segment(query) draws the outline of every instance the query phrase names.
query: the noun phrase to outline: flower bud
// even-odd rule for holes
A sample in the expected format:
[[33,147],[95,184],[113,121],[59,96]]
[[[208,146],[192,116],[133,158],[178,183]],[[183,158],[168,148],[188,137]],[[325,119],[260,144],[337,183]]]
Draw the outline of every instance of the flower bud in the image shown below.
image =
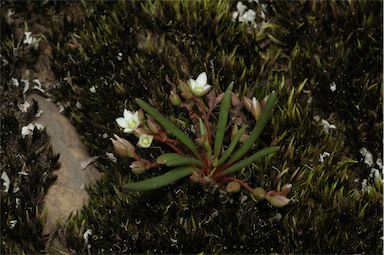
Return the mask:
[[205,142],[205,138],[203,137],[199,137],[195,139],[195,143],[200,146],[202,146]]
[[233,106],[238,106],[241,102],[236,94],[232,92],[231,95],[231,102]]
[[191,182],[195,183],[199,183],[201,179],[199,174],[195,171],[193,171],[189,178],[190,178]]
[[256,187],[258,188],[254,188],[252,193],[253,195],[256,199],[257,200],[259,201],[265,199],[266,195],[266,191],[261,187]]
[[133,132],[134,135],[139,138],[141,135],[146,135],[148,134],[147,130],[146,130],[143,128],[136,128]]
[[227,184],[226,191],[230,193],[235,193],[240,191],[241,187],[241,185],[237,182],[234,181],[230,182]]
[[154,118],[150,117],[149,117],[147,121],[147,123],[149,130],[154,134],[158,134],[161,129],[161,128],[157,122],[156,122]]
[[171,92],[171,93],[169,97],[169,99],[172,105],[177,106],[181,104],[181,100],[179,96],[176,92],[172,91]]
[[253,116],[254,116],[256,120],[260,117],[262,110],[262,108],[260,103],[254,96],[252,100],[251,112]]
[[281,192],[286,195],[287,194],[291,191],[292,188],[292,184],[287,184],[283,185],[283,187],[281,188]]
[[265,107],[269,97],[269,95],[266,95],[260,103],[261,103],[262,108],[264,108]]
[[219,94],[216,98],[214,102],[215,104],[216,105],[220,103],[221,103],[222,100],[224,96],[224,93],[220,93],[222,94]]
[[278,194],[273,195],[268,192],[266,196],[266,198],[271,205],[277,208],[281,208],[288,204],[290,200],[286,197],[282,195]]
[[138,147],[142,148],[146,148],[150,147],[150,144],[151,146],[153,140],[153,136],[144,134],[142,134],[141,136],[140,134],[139,140],[137,144]]
[[252,100],[248,99],[250,98],[244,97],[243,98],[243,103],[246,109],[250,112],[252,112]]
[[144,116],[145,118],[143,109],[139,109],[138,112],[138,117],[141,124],[144,120]]
[[130,166],[132,173],[139,175],[140,174],[144,173],[147,169],[147,168],[146,164],[142,161],[135,161],[133,162],[132,162]]
[[231,140],[233,140],[233,139],[236,135],[238,131],[239,130],[237,125],[235,123],[233,127],[232,126],[231,135]]
[[249,139],[250,135],[245,133],[243,133],[240,138],[239,141],[242,143]]
[[181,93],[181,96],[185,98],[186,99],[192,99],[193,97],[193,95],[188,84],[180,80],[179,83],[181,85],[179,85]]
[[115,134],[115,136],[114,134],[115,139],[111,138],[112,143],[113,143],[115,154],[116,154],[122,157],[134,157],[135,149],[135,147],[128,141],[127,140],[120,137]]

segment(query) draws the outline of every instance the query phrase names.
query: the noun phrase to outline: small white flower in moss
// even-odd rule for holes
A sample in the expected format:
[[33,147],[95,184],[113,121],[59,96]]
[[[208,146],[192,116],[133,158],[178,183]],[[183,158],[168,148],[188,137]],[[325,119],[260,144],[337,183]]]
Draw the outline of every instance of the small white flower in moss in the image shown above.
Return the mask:
[[334,82],[330,85],[330,89],[332,92],[336,91],[337,87],[336,88],[336,83]]
[[330,129],[336,129],[336,126],[332,124],[331,124],[325,120],[323,119],[321,122],[323,126],[323,129],[326,134],[328,134]]
[[9,223],[10,230],[11,229],[13,229],[17,223],[17,220],[11,220]]
[[88,244],[89,240],[89,238],[92,234],[92,229],[87,229],[83,235],[84,240],[85,244]]
[[21,112],[27,112],[28,108],[31,106],[29,102],[27,101],[26,100],[23,104],[19,104],[18,107],[19,108]]
[[368,151],[365,147],[364,147],[359,150],[360,154],[364,157],[364,163],[368,165],[368,166],[372,166],[374,162],[372,153]]
[[43,125],[42,125],[38,123],[30,123],[26,126],[22,127],[21,133],[23,138],[28,135],[31,135],[32,134],[34,129],[37,128],[38,130],[42,130],[44,128]]
[[24,44],[31,45],[36,49],[38,48],[39,40],[40,39],[37,39],[32,36],[32,32],[24,32],[25,38],[23,41]]
[[135,129],[139,127],[140,123],[138,112],[133,113],[130,111],[126,109],[124,109],[123,117],[117,118],[116,121],[118,125],[122,128],[124,128],[124,132],[127,133],[132,133]]
[[97,87],[93,86],[89,89],[91,93],[96,93],[96,88]]
[[7,193],[8,193],[9,188],[10,184],[10,180],[6,172],[3,172],[1,176],[1,180],[3,180],[4,192]]
[[320,154],[320,158],[319,161],[320,163],[324,163],[326,157],[330,156],[330,153],[326,152],[322,152],[324,153]]
[[19,83],[17,79],[15,78],[10,79],[12,80],[12,85],[16,87],[19,87]]
[[200,74],[199,75],[196,80],[192,79],[190,79],[188,83],[193,94],[197,96],[202,96],[204,95],[210,90],[211,86],[207,84],[207,76],[205,72],[204,72]]
[[256,12],[254,10],[250,9],[246,11],[242,16],[242,20],[245,22],[252,23],[250,24],[254,23],[256,16]]
[[137,144],[137,146],[142,148],[146,148],[150,147],[151,144],[153,140],[153,136],[144,134],[142,134],[141,136],[140,134],[139,140]]

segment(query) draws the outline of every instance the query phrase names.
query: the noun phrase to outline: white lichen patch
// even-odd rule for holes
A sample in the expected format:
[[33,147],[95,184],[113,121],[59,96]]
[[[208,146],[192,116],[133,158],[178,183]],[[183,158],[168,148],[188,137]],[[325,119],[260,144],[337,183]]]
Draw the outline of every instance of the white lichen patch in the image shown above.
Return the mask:
[[19,104],[18,107],[19,108],[21,112],[27,112],[28,108],[32,105],[27,101],[26,100],[23,104]]
[[361,148],[359,152],[363,157],[365,165],[366,163],[368,166],[372,166],[374,161],[373,162],[373,157],[372,153],[368,151],[364,146],[363,148]]
[[9,188],[10,184],[10,180],[7,173],[5,172],[3,172],[1,176],[1,180],[3,180],[3,185],[5,194],[6,193],[8,193]]
[[326,152],[322,152],[324,153],[320,154],[319,162],[322,163],[324,163],[326,157],[330,156],[330,153]]
[[30,123],[26,126],[22,127],[21,134],[23,138],[26,136],[30,135],[32,134],[34,129],[37,128],[38,130],[42,130],[44,128],[43,125],[42,125],[38,123]]

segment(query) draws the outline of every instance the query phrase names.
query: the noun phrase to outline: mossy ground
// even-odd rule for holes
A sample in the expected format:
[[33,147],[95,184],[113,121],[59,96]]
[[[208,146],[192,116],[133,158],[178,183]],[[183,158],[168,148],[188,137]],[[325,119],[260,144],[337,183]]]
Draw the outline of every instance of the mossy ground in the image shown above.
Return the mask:
[[[44,253],[44,242],[42,234],[44,214],[42,207],[42,202],[49,186],[56,180],[53,173],[59,166],[58,160],[59,155],[53,154],[46,132],[35,128],[32,135],[22,138],[21,133],[22,127],[34,122],[38,107],[35,102],[26,112],[19,111],[19,105],[24,103],[23,86],[15,87],[11,81],[12,67],[16,66],[16,61],[12,61],[13,52],[5,45],[10,38],[2,37],[2,60],[8,60],[9,64],[4,64],[1,70],[0,92],[1,96],[0,117],[1,128],[0,137],[0,171],[7,174],[10,182],[7,192],[3,186],[5,182],[1,181],[1,235],[0,254],[39,254]],[[4,28],[2,24],[2,33]]]
[[[77,3],[77,15],[64,11],[64,22],[57,22],[53,14],[48,16],[49,30],[45,39],[54,46],[54,70],[60,85],[51,91],[66,107],[65,113],[73,121],[92,155],[98,155],[97,168],[104,172],[104,178],[90,189],[91,200],[89,205],[64,226],[67,246],[77,253],[180,253],[271,253],[378,253],[382,251],[382,181],[369,177],[371,169],[362,160],[359,151],[364,146],[373,154],[375,160],[382,157],[382,3],[377,1],[341,2],[281,2],[243,3],[257,11],[257,28],[232,20],[232,12],[236,10],[236,2],[224,1],[133,1]],[[173,109],[167,101],[167,95],[179,79],[185,80],[206,70],[211,84],[218,90],[225,88],[231,81],[235,82],[235,90],[239,95],[254,96],[261,99],[273,90],[277,92],[279,100],[272,118],[255,148],[267,146],[272,142],[283,147],[280,152],[239,174],[240,179],[246,177],[251,185],[274,189],[281,183],[293,183],[292,202],[284,209],[274,209],[263,203],[257,203],[246,193],[231,195],[211,187],[202,187],[183,182],[153,192],[143,193],[124,193],[121,188],[125,182],[143,177],[130,176],[129,161],[119,159],[115,164],[104,154],[113,150],[108,136],[121,133],[115,121],[124,108],[137,109],[132,99],[139,97],[150,102],[173,119],[185,120],[186,114]],[[326,134],[320,121],[314,120],[315,115],[337,126]],[[83,234],[88,229],[93,229],[88,246],[84,243]],[[46,9],[59,10],[63,4],[47,4]],[[266,23],[262,23],[260,12],[264,8],[267,15]],[[318,160],[323,152],[331,153],[323,163]],[[369,190],[362,189],[362,179],[368,179]],[[329,89],[332,83],[336,83],[336,91]],[[149,150],[153,154],[159,153],[157,148]],[[96,93],[90,93],[90,87],[95,87]]]

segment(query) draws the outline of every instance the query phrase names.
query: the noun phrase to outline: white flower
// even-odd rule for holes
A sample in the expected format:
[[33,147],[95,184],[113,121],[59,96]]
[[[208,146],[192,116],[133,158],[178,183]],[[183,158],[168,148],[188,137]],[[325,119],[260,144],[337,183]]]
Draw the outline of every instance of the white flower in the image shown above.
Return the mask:
[[17,79],[16,78],[12,78],[12,82],[13,86],[19,87],[19,83]]
[[331,153],[326,152],[322,152],[324,153],[320,154],[320,157],[319,162],[322,163],[323,163],[325,158],[331,155],[329,154]]
[[92,234],[92,230],[91,229],[87,229],[83,235],[83,237],[86,245],[87,243],[88,245],[89,240],[89,236],[93,235]]
[[336,84],[335,82],[334,82],[330,85],[330,89],[332,92],[336,91],[336,87],[337,89]]
[[24,94],[28,91],[30,86],[29,81],[30,80],[21,79],[21,83],[22,81],[24,85],[23,91],[23,95]]
[[30,103],[27,101],[26,100],[23,104],[19,104],[18,107],[21,111],[22,112],[27,112],[27,110],[30,106]]
[[153,136],[144,134],[142,134],[141,136],[140,134],[139,140],[137,144],[137,146],[142,148],[146,148],[150,147],[151,144],[153,139]]
[[239,1],[236,6],[237,10],[240,14],[241,15],[244,13],[247,8],[246,4],[245,6],[241,1]]
[[368,165],[368,166],[372,166],[374,161],[373,162],[373,157],[372,153],[368,151],[365,147],[364,147],[359,150],[360,154],[364,157],[364,163]]
[[17,220],[11,220],[9,223],[10,230],[11,229],[13,229],[17,223]]
[[89,89],[91,93],[96,93],[96,89],[95,86],[93,86]]
[[336,129],[336,126],[332,124],[330,124],[325,120],[323,119],[321,122],[323,126],[323,129],[326,134],[328,134],[330,129]]
[[250,9],[251,10],[246,11],[243,15],[242,17],[245,22],[254,23],[256,16],[256,12],[254,10]]
[[194,95],[198,96],[202,96],[206,94],[209,90],[211,87],[211,86],[207,84],[207,76],[205,72],[204,72],[200,74],[199,75],[196,80],[192,79],[189,80],[189,85],[191,90]]
[[35,127],[39,130],[42,130],[44,128],[41,124],[37,123],[30,123],[26,126],[22,127],[22,129],[21,133],[23,138],[28,135],[31,135],[32,134]]
[[31,45],[36,49],[38,48],[38,44],[39,40],[33,37],[32,36],[32,32],[24,32],[25,38],[23,41],[24,44]]
[[9,188],[10,184],[10,180],[6,172],[3,172],[1,176],[1,181],[2,179],[4,181],[3,185],[5,189],[4,190],[5,193],[8,193]]
[[124,128],[124,132],[127,133],[132,133],[135,129],[139,127],[140,123],[138,112],[132,113],[131,111],[124,109],[123,117],[117,118],[116,121],[118,125],[122,128]]

